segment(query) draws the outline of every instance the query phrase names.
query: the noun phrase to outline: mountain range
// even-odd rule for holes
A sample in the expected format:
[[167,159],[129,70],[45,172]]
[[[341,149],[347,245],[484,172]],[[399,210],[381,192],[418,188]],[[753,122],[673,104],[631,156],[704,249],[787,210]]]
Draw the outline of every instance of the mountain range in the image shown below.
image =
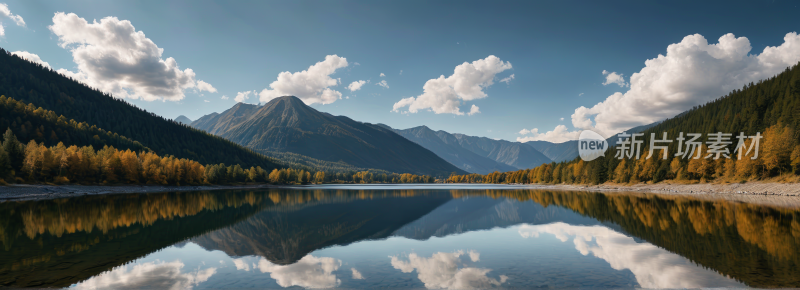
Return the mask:
[[398,173],[426,174],[436,176],[446,176],[453,172],[462,174],[467,173],[449,163],[430,151],[382,126],[354,121],[346,116],[336,116],[315,110],[293,95],[274,99],[262,106],[240,103],[223,112],[206,115],[191,123],[193,127],[224,138],[259,152],[266,152],[270,151],[295,153],[322,160],[337,162],[341,161],[359,167],[381,169]]
[[[421,126],[402,130],[392,129],[397,133],[435,153],[452,164],[468,172],[483,174],[498,171],[502,172],[535,167],[544,163],[548,163],[552,161],[534,148],[521,143],[502,140],[496,140],[484,137],[477,137],[460,134],[453,134],[443,131],[434,131],[425,126]],[[383,125],[386,129],[389,126]]]

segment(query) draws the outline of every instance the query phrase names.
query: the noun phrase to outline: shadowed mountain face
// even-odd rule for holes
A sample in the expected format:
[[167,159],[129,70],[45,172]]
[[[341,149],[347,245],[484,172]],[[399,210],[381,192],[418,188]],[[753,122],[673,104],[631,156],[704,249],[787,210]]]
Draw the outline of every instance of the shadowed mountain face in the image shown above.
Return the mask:
[[206,131],[258,151],[267,151],[290,152],[328,161],[342,161],[357,167],[382,169],[393,172],[445,176],[453,172],[465,173],[456,167],[424,148],[381,126],[358,122],[343,116],[335,116],[318,111],[306,105],[296,97],[282,97],[273,100],[261,107],[240,103],[220,114],[213,114],[205,116],[192,123],[193,127]]
[[436,132],[425,126],[416,127],[404,130],[394,130],[400,135],[426,148],[459,168],[472,173],[486,174],[497,171],[504,172],[517,170],[517,168],[477,154],[465,148],[461,147],[453,136],[442,131]]
[[[551,162],[550,159],[532,147],[521,143],[502,140],[496,140],[483,137],[477,137],[460,134],[453,134],[443,131],[434,131],[424,126],[401,130],[393,129],[397,133],[430,150],[449,162],[468,172],[484,174],[496,171],[504,172],[535,167],[542,164]],[[384,128],[390,128],[383,124]]]

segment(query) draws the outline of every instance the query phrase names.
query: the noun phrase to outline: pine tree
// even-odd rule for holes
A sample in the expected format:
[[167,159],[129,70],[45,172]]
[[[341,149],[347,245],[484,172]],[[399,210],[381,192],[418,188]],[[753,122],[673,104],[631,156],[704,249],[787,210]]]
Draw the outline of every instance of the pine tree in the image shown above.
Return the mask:
[[12,168],[10,159],[3,146],[0,146],[0,183],[4,183],[5,182],[1,182],[6,179],[12,175],[13,170]]
[[16,170],[15,171],[20,173],[24,162],[25,156],[24,146],[20,143],[9,127],[3,135],[3,147],[8,156],[12,170]]

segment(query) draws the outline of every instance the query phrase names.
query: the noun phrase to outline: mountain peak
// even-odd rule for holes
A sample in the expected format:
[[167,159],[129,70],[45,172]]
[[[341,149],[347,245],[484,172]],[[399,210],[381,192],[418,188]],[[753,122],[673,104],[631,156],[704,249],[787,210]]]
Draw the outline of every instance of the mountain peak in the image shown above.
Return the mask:
[[183,115],[181,115],[174,119],[175,123],[176,122],[187,125],[192,123],[192,120],[187,117]]

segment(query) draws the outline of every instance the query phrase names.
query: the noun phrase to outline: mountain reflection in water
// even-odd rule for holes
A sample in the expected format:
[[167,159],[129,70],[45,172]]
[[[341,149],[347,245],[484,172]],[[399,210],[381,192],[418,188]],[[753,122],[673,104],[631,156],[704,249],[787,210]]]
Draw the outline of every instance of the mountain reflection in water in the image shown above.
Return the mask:
[[295,286],[307,288],[363,288],[386,287],[448,289],[507,287],[598,287],[694,288],[701,287],[799,287],[800,211],[794,208],[773,207],[721,200],[703,200],[685,196],[554,191],[521,189],[377,187],[365,187],[274,189],[259,191],[223,191],[89,196],[55,200],[0,203],[0,285],[15,287],[138,288],[186,289],[191,288],[279,288]]

